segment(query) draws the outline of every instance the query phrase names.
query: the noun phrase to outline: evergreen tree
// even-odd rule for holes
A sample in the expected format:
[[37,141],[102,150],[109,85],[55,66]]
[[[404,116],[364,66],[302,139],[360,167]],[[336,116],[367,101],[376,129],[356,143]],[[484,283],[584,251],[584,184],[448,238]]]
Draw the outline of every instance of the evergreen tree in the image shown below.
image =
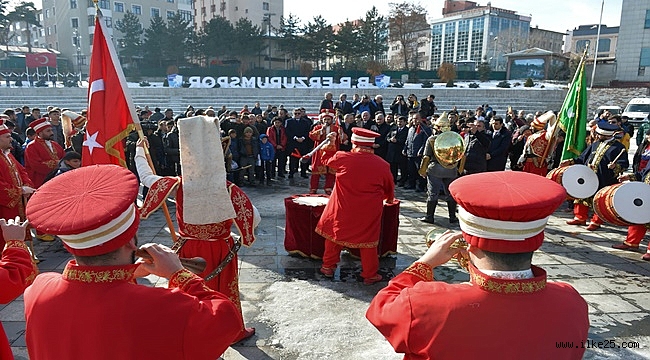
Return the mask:
[[252,61],[257,58],[262,51],[266,48],[262,31],[258,26],[252,24],[250,20],[246,18],[240,18],[234,26],[234,41],[232,45],[233,55],[239,59],[240,63],[240,73],[245,72],[250,66]]
[[167,34],[166,45],[163,50],[166,59],[170,60],[170,64],[177,65],[177,66],[186,63],[186,56],[189,55],[191,49],[188,46],[194,31],[191,22],[184,19],[178,12],[174,16],[167,19]]
[[212,19],[207,23],[202,32],[198,35],[198,39],[201,49],[202,54],[207,58],[208,62],[215,58],[218,59],[223,59],[232,55],[232,47],[234,44],[234,27],[228,20],[220,16]]
[[166,24],[161,17],[152,17],[150,25],[144,32],[144,47],[145,61],[152,66],[162,67],[166,64],[168,59],[164,57],[165,49],[167,46],[167,39],[168,37]]
[[322,16],[318,15],[306,25],[303,31],[305,43],[305,48],[301,52],[301,56],[308,60],[316,62],[318,71],[320,69],[322,64],[327,58],[332,47],[333,33],[332,28]]
[[376,7],[374,5],[371,10],[367,11],[360,30],[361,43],[363,46],[362,52],[370,58],[370,60],[377,61],[381,55],[387,51],[388,47],[388,23],[384,17],[380,15]]
[[118,44],[119,43],[118,51],[120,56],[125,59],[127,63],[132,63],[135,56],[139,55],[141,50],[143,29],[138,16],[129,11],[127,11],[122,19],[117,21],[115,28],[123,34],[119,39]]
[[26,39],[28,50],[31,54],[32,49],[31,28],[31,24],[39,27],[41,26],[37,16],[37,11],[33,2],[28,2],[22,1],[14,10],[7,15],[10,22],[19,22],[24,23],[24,34]]
[[341,62],[345,68],[349,69],[359,65],[359,61],[354,61],[359,59],[362,55],[361,50],[364,42],[360,35],[359,27],[348,21],[346,21],[339,29],[337,33],[333,35],[332,49],[332,53],[341,57]]
[[279,33],[281,37],[279,44],[279,46],[282,51],[290,56],[292,62],[298,59],[304,46],[304,40],[301,36],[300,19],[296,16],[290,13],[288,18],[282,17],[280,19],[280,26]]

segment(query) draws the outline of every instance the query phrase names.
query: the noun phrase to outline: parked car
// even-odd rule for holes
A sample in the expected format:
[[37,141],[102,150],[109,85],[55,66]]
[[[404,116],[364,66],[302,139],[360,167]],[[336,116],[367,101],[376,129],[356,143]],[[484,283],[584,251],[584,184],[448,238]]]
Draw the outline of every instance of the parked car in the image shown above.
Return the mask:
[[643,121],[643,119],[647,118],[650,113],[650,98],[634,98],[628,103],[623,112],[621,116],[628,116],[630,123],[637,124]]

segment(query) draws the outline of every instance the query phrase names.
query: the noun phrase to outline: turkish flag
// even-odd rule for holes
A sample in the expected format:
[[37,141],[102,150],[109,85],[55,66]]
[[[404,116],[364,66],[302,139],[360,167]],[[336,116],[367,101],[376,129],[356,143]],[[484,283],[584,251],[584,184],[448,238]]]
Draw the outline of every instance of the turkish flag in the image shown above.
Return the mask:
[[50,53],[26,53],[25,58],[26,68],[52,67],[57,67],[57,58],[56,54]]
[[124,140],[135,127],[133,123],[138,121],[134,106],[112,41],[106,37],[106,28],[100,12],[96,17],[90,68],[90,73],[88,93],[88,108],[86,130],[82,153],[82,165],[103,164],[114,164],[126,166],[124,151]]

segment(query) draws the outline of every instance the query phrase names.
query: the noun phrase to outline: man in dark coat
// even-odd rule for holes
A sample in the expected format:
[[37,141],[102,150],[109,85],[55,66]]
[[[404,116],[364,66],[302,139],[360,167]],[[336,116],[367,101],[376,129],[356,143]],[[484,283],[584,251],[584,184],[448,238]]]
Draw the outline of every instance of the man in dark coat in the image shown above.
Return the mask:
[[[286,121],[285,129],[288,142],[287,145],[287,151],[290,155],[297,149],[301,156],[307,154],[311,149],[310,141],[308,141],[311,125],[310,121],[303,117],[301,109],[297,108],[292,112],[294,116]],[[289,178],[292,179],[298,170],[298,166],[300,162],[301,177],[306,178],[308,177],[306,173],[308,164],[301,162],[300,159],[294,156],[290,156],[289,173]]]
[[[408,129],[406,126],[406,116],[399,116],[397,122],[391,129],[387,137],[387,155],[386,159],[390,165],[391,173],[393,174],[394,182],[399,184],[402,188],[404,186],[408,177],[408,161],[406,157],[403,153],[408,134]],[[399,169],[400,176],[398,180],[398,171]]]
[[469,132],[465,135],[466,151],[466,158],[463,175],[466,175],[478,173],[487,171],[487,155],[491,140],[485,131],[485,123],[472,117],[470,118],[468,123],[470,127]]
[[487,155],[487,171],[504,171],[508,157],[507,157],[511,144],[511,134],[504,126],[502,117],[497,116],[492,119],[492,131],[489,135],[492,137]]
[[351,103],[347,101],[347,94],[343,93],[339,96],[339,100],[334,106],[335,111],[339,111],[342,116],[349,114],[354,113],[354,111]]

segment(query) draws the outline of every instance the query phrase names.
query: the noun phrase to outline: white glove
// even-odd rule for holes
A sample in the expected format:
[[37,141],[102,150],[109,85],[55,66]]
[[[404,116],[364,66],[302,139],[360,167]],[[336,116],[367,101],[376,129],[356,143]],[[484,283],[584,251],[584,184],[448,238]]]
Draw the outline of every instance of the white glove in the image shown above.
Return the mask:
[[10,219],[5,221],[5,219],[0,219],[0,226],[3,236],[5,240],[24,240],[25,238],[28,221],[22,222],[20,221],[20,217],[17,216],[15,219]]
[[28,186],[22,186],[22,193],[25,194],[31,194],[35,192],[37,190]]

